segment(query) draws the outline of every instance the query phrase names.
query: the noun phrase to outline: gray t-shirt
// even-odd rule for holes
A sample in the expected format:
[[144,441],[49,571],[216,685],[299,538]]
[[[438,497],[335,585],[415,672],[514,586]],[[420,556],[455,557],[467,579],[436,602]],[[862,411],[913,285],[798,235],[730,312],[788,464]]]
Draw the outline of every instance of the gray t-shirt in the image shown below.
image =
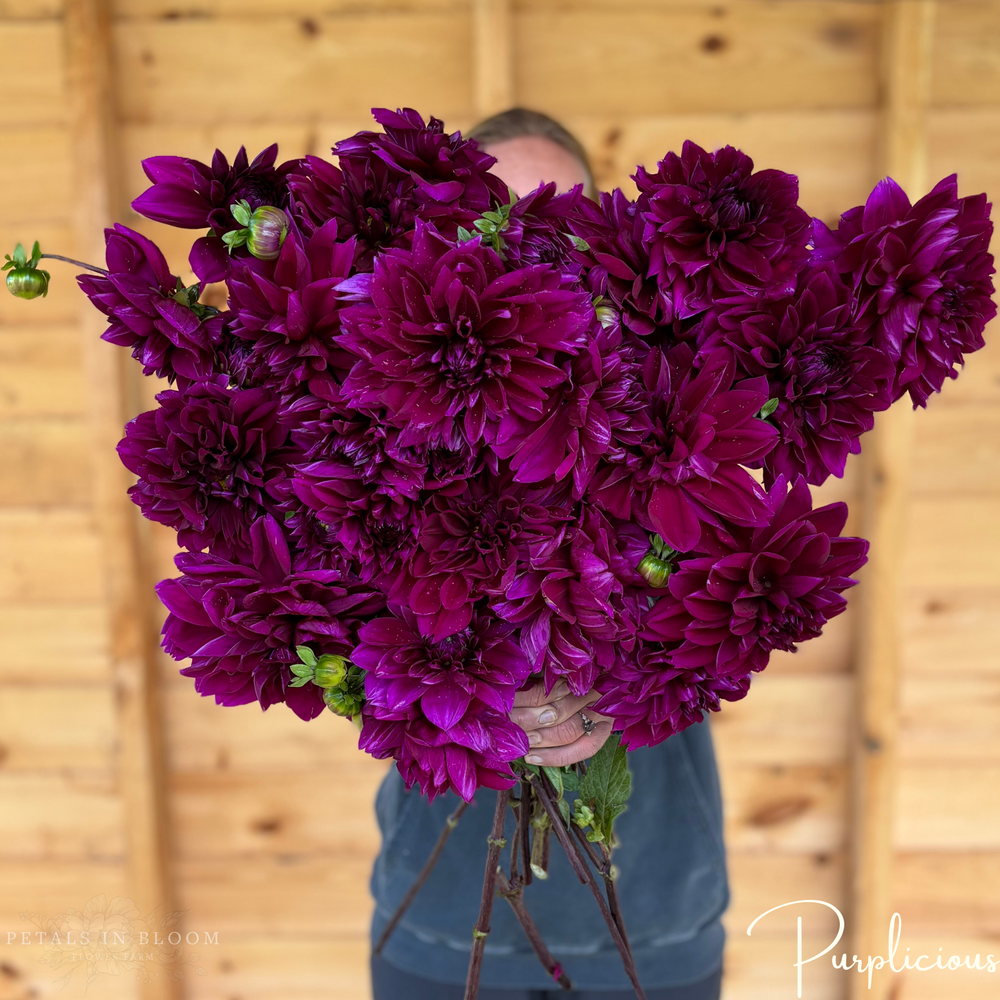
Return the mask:
[[[615,823],[621,844],[614,852],[622,910],[641,981],[650,988],[684,985],[707,977],[721,966],[724,936],[720,918],[729,901],[722,832],[722,813],[717,772],[708,724],[703,721],[653,748],[643,748],[628,754],[634,789],[627,811]],[[464,983],[479,904],[496,792],[482,788],[452,834],[435,869],[385,947],[382,956],[393,965],[430,980]],[[553,837],[548,880],[535,880],[525,891],[524,900],[551,952],[580,989],[629,989],[621,960],[589,889],[579,883]],[[415,791],[407,792],[394,768],[380,787],[375,807],[383,840],[370,883],[376,906],[372,928],[374,942],[421,868],[459,799],[449,793],[430,804]],[[552,986],[506,901],[496,897],[481,982],[483,986],[542,990]],[[507,837],[513,833],[513,815],[508,811]]]

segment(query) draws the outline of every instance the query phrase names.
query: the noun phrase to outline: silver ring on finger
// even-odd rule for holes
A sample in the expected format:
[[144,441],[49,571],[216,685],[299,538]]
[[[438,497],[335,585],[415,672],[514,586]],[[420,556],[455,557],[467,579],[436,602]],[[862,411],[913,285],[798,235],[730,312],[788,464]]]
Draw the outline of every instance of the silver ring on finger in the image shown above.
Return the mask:
[[593,733],[597,726],[596,722],[588,717],[581,709],[578,713],[581,719],[584,734],[589,736]]

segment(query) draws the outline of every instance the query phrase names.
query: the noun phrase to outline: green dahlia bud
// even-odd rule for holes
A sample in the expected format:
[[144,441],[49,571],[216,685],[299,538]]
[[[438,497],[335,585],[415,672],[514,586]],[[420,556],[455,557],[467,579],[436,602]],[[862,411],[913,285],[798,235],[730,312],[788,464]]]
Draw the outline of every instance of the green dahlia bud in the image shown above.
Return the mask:
[[22,244],[16,246],[13,256],[5,255],[6,262],[0,270],[7,270],[6,285],[11,294],[24,299],[33,299],[40,296],[46,296],[50,276],[48,272],[37,267],[41,255],[38,242],[34,243],[31,259],[27,257]]
[[363,705],[363,697],[342,688],[329,688],[323,690],[323,700],[327,707],[336,714],[343,717],[352,717],[359,714]]
[[603,296],[597,296],[594,300],[595,311],[599,321],[604,329],[608,329],[614,326],[619,320],[619,315],[617,309]]
[[665,587],[672,571],[672,566],[670,562],[651,553],[647,553],[640,562],[637,568],[639,573],[651,587],[660,589]]
[[313,683],[323,688],[334,688],[340,686],[346,677],[348,664],[344,657],[332,654],[324,654],[319,657],[312,677]]
[[238,246],[246,245],[251,254],[260,259],[272,260],[278,257],[289,228],[288,216],[280,209],[274,206],[263,206],[251,211],[248,201],[240,200],[231,206],[231,214],[243,228],[225,233],[222,238],[231,253]]
[[260,259],[272,260],[278,257],[289,228],[289,221],[285,212],[275,206],[263,206],[254,210],[250,218],[247,247],[251,254]]

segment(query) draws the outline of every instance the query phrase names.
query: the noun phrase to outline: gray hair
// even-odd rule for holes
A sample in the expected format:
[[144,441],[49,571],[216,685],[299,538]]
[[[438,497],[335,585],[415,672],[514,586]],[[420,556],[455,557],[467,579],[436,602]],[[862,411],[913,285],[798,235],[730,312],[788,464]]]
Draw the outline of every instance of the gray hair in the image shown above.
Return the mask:
[[596,189],[590,160],[581,142],[556,120],[543,113],[519,107],[515,107],[492,116],[479,123],[466,133],[466,137],[475,139],[481,147],[521,137],[536,136],[546,139],[570,153],[583,166],[586,177],[584,194],[593,197]]

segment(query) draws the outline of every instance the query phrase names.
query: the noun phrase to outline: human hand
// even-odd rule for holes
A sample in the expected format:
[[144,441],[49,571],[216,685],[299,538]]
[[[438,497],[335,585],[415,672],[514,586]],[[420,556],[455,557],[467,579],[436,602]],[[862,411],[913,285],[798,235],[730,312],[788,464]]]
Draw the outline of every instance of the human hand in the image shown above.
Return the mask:
[[578,712],[600,699],[599,693],[593,690],[581,697],[572,695],[565,681],[560,679],[547,695],[541,682],[516,693],[510,718],[526,732],[531,749],[525,759],[527,763],[545,766],[566,766],[586,759],[594,755],[608,739],[613,729],[613,719],[592,711],[584,711],[585,715],[596,723],[596,728],[589,735],[584,732],[582,719]]

